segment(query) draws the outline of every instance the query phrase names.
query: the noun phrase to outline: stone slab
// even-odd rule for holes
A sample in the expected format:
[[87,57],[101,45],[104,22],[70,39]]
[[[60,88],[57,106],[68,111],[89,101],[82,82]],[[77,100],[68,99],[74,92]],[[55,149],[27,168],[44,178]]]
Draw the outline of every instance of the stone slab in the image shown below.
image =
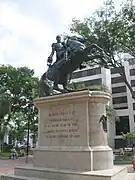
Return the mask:
[[110,100],[110,94],[108,93],[97,91],[99,92],[81,91],[82,92],[77,92],[64,94],[55,96],[40,98],[35,100],[35,104],[39,110],[39,134],[38,145],[41,146],[95,146],[108,145],[107,142],[106,135],[102,129],[102,125],[98,123],[101,115],[105,114],[105,104]]
[[42,179],[40,178],[41,179],[32,177],[30,178],[31,177],[22,176],[8,175],[2,175],[1,178],[3,180],[44,180],[46,179]]
[[[66,148],[68,147],[63,148],[51,147],[38,149],[34,151],[34,159],[33,157],[34,166],[44,167],[47,168],[66,169],[76,170],[79,171],[83,170],[84,171],[89,171],[97,168],[99,170],[112,168],[110,161],[112,162],[112,151],[108,146],[106,147],[97,147],[100,149],[96,149],[92,150],[91,148],[85,147],[72,147]],[[94,160],[94,164],[93,162]],[[97,163],[98,161],[98,165]]]
[[108,146],[107,137],[107,133],[103,129],[103,125],[100,121],[101,116],[106,114],[106,110],[105,105],[110,99],[110,94],[108,93],[97,91],[82,91],[41,98],[35,100],[35,104],[39,110],[39,128],[38,147],[34,153],[34,166],[49,168],[79,170],[87,171],[91,170],[95,170],[112,169],[113,165],[113,156],[112,149]]
[[[15,168],[15,179],[17,176],[19,180],[19,177],[27,177],[27,179],[30,178],[34,177],[33,180],[34,180],[34,178],[54,180],[91,180],[122,180],[127,174],[127,168],[118,166],[116,166],[111,170],[94,171],[82,172],[60,170],[43,168],[35,167],[21,167]],[[13,176],[4,175],[3,177],[2,175],[2,180],[7,180],[14,179]],[[10,179],[6,179],[6,177],[11,177]],[[126,179],[129,180],[131,179]]]
[[[44,179],[39,178],[35,178],[31,177],[33,178],[21,176],[9,175],[4,175],[3,177],[2,175],[2,180],[46,180],[43,178]],[[129,174],[129,173],[125,175],[123,179],[123,177],[121,178],[118,177],[116,180],[135,180],[135,174],[134,173],[130,174],[132,173]],[[96,180],[94,179],[88,179],[91,180]],[[101,179],[95,179],[98,180],[103,180]],[[104,180],[109,180],[105,178]],[[58,179],[53,179],[56,180]]]

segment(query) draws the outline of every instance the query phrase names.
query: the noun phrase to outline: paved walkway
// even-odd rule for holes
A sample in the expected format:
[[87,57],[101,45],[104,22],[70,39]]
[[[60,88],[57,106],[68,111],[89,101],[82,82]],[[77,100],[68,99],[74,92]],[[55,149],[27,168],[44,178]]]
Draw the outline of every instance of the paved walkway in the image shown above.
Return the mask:
[[[26,157],[24,158],[20,158],[16,160],[0,160],[0,175],[5,174],[13,174],[14,172],[14,168],[18,166],[32,166],[32,157],[29,157],[28,162],[28,164],[26,164]],[[132,165],[116,165],[119,166],[126,166],[128,170],[128,172],[131,172],[129,173],[133,172],[133,170]]]
[[[14,168],[18,166],[22,166],[26,165],[25,159],[26,160],[25,158],[20,158],[16,160],[0,160],[0,175],[3,174],[13,174],[14,172]],[[29,160],[27,166],[32,166],[32,158],[29,158]]]

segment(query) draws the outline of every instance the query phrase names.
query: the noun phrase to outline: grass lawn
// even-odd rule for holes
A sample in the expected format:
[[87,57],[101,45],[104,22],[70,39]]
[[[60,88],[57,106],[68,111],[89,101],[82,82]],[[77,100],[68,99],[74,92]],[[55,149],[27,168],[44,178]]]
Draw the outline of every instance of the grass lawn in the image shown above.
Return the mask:
[[0,157],[8,157],[9,158],[10,153],[8,152],[0,152]]
[[126,152],[125,155],[117,155],[116,154],[114,163],[117,164],[131,164],[132,162],[132,153],[130,152]]

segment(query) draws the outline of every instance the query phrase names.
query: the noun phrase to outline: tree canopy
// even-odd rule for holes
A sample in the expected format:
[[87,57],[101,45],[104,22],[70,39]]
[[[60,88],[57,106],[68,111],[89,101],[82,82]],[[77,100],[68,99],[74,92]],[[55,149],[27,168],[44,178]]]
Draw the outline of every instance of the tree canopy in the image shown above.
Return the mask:
[[[34,77],[34,71],[26,67],[22,67],[16,68],[9,65],[5,66],[6,65],[2,65],[0,68],[0,87],[1,93],[0,91],[1,99],[0,104],[2,107],[0,113],[2,118],[1,122],[3,126],[8,116],[8,125],[10,125],[9,132],[19,140],[21,140],[22,136],[26,133],[27,128],[28,118],[31,118],[31,123],[32,125],[30,126],[31,130],[33,133],[37,133],[37,128],[35,128],[35,125],[37,125],[38,118],[37,117],[37,110],[33,103],[33,98],[37,97],[38,95],[38,87],[39,81],[37,77]],[[9,110],[8,112],[9,108],[10,106],[10,112]],[[4,116],[7,115],[7,117]]]
[[[82,36],[87,40],[86,43],[95,43],[103,49],[108,58],[107,60],[110,67],[121,68],[122,72],[119,72],[120,76],[122,76],[125,83],[129,89],[134,99],[135,99],[135,95],[133,90],[130,84],[127,80],[124,69],[122,63],[125,60],[121,57],[123,53],[128,53],[132,55],[133,56],[135,56],[135,5],[133,1],[132,0],[128,0],[124,3],[123,3],[118,11],[115,6],[113,1],[112,0],[109,0],[105,1],[102,7],[93,13],[90,17],[86,18],[82,21],[74,19],[73,20],[70,28],[71,32],[76,33]],[[97,61],[97,65],[104,66],[103,62]],[[93,62],[90,62],[89,65],[93,64]]]
[[117,11],[113,1],[111,0],[106,0],[108,1],[104,2],[103,6],[95,12],[89,18],[85,18],[83,22],[79,20],[73,19],[73,22],[70,29],[71,31],[79,34],[86,38],[89,42],[94,43],[95,43],[104,49],[105,52],[113,59],[115,54],[123,52],[124,53],[133,53],[135,48],[135,18],[135,6],[131,0],[126,1],[126,3],[121,5],[121,10]]

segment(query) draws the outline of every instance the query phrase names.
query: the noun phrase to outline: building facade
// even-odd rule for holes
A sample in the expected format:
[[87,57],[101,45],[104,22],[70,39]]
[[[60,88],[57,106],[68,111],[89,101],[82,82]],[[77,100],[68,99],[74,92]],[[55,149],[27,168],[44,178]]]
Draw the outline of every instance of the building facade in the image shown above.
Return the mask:
[[116,110],[120,120],[116,124],[111,122],[108,123],[108,139],[109,145],[113,148],[118,148],[122,147],[126,145],[124,141],[122,140],[121,133],[134,132],[135,130],[135,100],[133,99],[130,91],[125,84],[123,77],[121,77],[119,73],[124,69],[128,81],[134,91],[135,91],[135,59],[128,59],[130,60],[124,62],[122,68],[112,68],[111,70],[99,67],[89,68],[87,68],[83,70],[78,70],[74,72],[72,78],[72,82],[76,83],[77,84],[81,82],[87,86],[90,85],[104,85],[108,87],[108,88],[112,93],[112,98],[111,105],[112,103],[114,109]]

